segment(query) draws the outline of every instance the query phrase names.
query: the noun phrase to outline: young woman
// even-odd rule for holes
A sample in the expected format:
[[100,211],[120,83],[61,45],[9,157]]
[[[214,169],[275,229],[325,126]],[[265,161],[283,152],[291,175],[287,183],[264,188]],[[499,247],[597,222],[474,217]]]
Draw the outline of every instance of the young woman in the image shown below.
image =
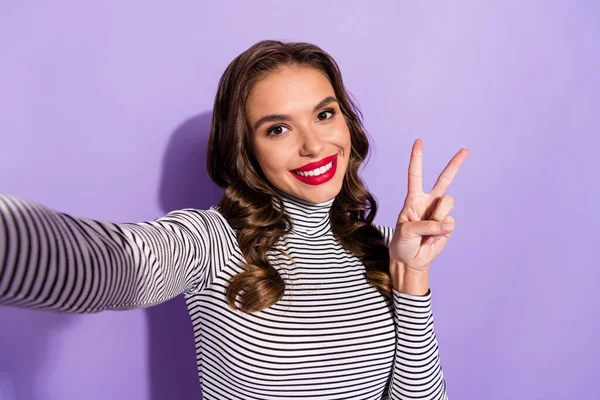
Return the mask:
[[469,151],[462,148],[446,167],[431,192],[425,194],[421,186],[422,142],[415,141],[409,165],[408,192],[395,229],[374,226],[377,205],[357,173],[368,152],[368,142],[358,111],[345,90],[337,63],[325,52],[312,44],[263,41],[243,52],[225,70],[216,95],[208,151],[208,171],[214,181],[226,191],[218,206],[208,210],[182,209],[151,222],[117,224],[73,217],[13,196],[0,196],[0,305],[79,313],[149,307],[184,293],[195,331],[198,368],[205,399],[445,399],[446,391],[433,324],[428,278],[430,265],[448,241],[455,223],[449,214],[454,202],[445,192]]

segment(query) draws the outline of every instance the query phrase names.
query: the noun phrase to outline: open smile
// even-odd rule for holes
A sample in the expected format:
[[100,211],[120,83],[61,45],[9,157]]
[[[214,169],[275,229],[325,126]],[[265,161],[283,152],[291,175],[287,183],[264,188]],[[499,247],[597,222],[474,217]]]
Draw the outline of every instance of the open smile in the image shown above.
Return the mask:
[[291,173],[299,180],[304,183],[311,185],[320,185],[332,179],[335,175],[337,163],[337,154],[335,154],[318,161],[307,164],[297,169],[292,170]]

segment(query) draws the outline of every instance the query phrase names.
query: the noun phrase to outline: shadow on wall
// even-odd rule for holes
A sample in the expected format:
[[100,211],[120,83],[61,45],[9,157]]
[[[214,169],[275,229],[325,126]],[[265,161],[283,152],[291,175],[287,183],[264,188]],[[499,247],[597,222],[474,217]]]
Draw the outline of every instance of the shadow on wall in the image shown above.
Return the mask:
[[[50,339],[71,322],[76,315],[62,314],[2,307],[0,311],[0,399],[37,400],[46,398],[43,387],[37,385],[36,378],[39,372],[44,370]],[[183,296],[179,296],[173,300],[145,310],[149,326],[150,388],[152,400],[201,399],[201,391],[197,371],[193,330]],[[175,209],[190,208],[206,209],[212,205],[217,204],[223,191],[211,182],[206,171],[206,147],[212,113],[206,112],[188,119],[171,136],[163,161],[163,171],[159,197],[161,210],[165,213]]]
[[[183,296],[179,296],[174,299],[146,310],[149,327],[150,387],[152,400],[191,399],[201,399],[201,391],[197,371],[193,329]],[[223,192],[211,181],[206,170],[206,151],[212,113],[206,112],[190,118],[177,128],[171,137],[164,158],[159,197],[161,210],[165,213],[173,210],[187,208],[205,209],[217,204]]]
[[27,400],[38,400],[46,398],[43,385],[38,385],[37,379],[38,373],[44,370],[51,338],[55,336],[59,330],[65,328],[77,316],[73,315],[0,307],[0,398],[4,399]]

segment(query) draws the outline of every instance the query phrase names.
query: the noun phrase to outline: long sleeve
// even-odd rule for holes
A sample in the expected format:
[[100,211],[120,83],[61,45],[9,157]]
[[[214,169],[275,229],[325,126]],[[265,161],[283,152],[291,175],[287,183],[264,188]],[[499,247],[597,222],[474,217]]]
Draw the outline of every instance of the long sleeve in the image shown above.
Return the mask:
[[393,370],[389,390],[389,398],[393,400],[417,399],[422,400],[447,400],[446,386],[440,361],[437,341],[434,329],[434,321],[431,306],[431,291],[425,296],[415,296],[404,294],[393,290],[394,315],[396,326],[396,349]]
[[[398,292],[394,288],[393,297],[394,318],[396,327],[396,350],[394,360],[394,364],[386,399],[397,400],[447,400],[446,386],[440,361],[437,341],[434,329],[434,322],[431,303],[431,291],[425,296],[414,296]],[[388,247],[394,233],[393,228],[378,225],[374,225],[381,233],[385,242]]]
[[116,224],[71,216],[13,196],[0,195],[0,305],[78,313],[88,313],[111,309],[118,310],[147,307],[170,299],[186,291],[201,288],[209,278],[209,226],[216,213],[198,210],[179,210],[151,222]]

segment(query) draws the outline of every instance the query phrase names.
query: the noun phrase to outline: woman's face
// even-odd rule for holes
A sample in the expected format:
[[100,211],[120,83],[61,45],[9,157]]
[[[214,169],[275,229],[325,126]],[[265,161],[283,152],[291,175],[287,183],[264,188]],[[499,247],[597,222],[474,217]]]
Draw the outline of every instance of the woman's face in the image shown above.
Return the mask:
[[279,69],[258,81],[249,95],[246,108],[246,117],[251,129],[251,141],[252,151],[265,176],[274,187],[288,194],[312,203],[320,203],[331,199],[337,195],[341,189],[351,149],[351,142],[349,129],[335,97],[334,89],[328,79],[322,72],[308,66],[293,66]]

